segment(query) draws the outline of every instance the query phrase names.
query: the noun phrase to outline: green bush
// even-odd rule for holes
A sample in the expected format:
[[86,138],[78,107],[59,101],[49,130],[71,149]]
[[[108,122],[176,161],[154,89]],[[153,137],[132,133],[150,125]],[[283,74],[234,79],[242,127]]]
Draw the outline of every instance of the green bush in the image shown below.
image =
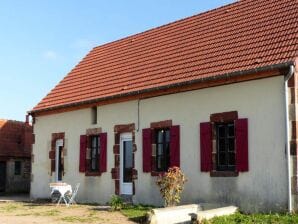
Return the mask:
[[124,206],[124,202],[122,198],[121,197],[116,195],[112,195],[111,199],[109,205],[110,203],[111,208],[113,211],[117,211],[121,210]]

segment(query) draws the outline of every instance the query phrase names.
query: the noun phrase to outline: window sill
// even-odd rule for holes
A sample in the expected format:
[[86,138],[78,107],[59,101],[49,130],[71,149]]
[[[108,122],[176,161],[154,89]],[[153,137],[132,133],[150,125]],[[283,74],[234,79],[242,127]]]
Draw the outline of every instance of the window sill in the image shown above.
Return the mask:
[[101,176],[101,173],[99,172],[95,172],[87,171],[85,174],[85,176]]
[[167,172],[163,172],[151,171],[151,176],[161,176],[165,174]]
[[211,171],[210,174],[211,177],[235,177],[239,176],[239,173],[236,171]]

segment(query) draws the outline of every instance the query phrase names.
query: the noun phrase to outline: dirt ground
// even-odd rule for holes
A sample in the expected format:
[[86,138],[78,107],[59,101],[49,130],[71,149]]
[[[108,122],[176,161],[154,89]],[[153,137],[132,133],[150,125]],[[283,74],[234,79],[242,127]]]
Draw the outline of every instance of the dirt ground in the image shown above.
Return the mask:
[[61,224],[78,223],[103,224],[101,223],[110,224],[127,224],[134,223],[120,213],[118,212],[110,212],[106,207],[90,205],[74,205],[67,207],[64,205],[57,206],[53,204],[43,203],[19,202],[0,202],[0,223],[3,224]]

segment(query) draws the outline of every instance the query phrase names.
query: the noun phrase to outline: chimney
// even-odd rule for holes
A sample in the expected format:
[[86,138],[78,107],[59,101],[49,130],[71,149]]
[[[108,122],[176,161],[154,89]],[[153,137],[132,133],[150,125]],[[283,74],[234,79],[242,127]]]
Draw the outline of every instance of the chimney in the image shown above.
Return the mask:
[[29,125],[29,115],[28,114],[26,115],[25,124],[28,125]]

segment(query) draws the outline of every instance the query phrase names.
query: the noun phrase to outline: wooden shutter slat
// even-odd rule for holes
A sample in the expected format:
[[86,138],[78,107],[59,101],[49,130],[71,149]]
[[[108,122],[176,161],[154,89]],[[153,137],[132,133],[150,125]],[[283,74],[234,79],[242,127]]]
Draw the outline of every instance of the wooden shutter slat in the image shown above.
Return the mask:
[[87,142],[87,136],[85,135],[81,135],[80,138],[80,153],[79,168],[79,172],[85,172],[86,170],[86,158]]
[[204,172],[208,172],[212,170],[212,124],[209,122],[203,122],[205,123],[200,123],[200,153],[201,171]]
[[151,164],[152,148],[151,133],[151,129],[149,128],[142,130],[143,144],[143,172],[151,172]]
[[237,171],[242,172],[246,172],[249,170],[248,157],[248,119],[239,119],[235,120],[236,140],[236,167]]
[[101,133],[99,138],[100,140],[100,151],[99,162],[100,172],[103,173],[101,172],[106,172],[107,170],[107,133]]
[[170,128],[170,167],[171,167],[175,166],[180,167],[180,127],[179,125],[175,125]]

